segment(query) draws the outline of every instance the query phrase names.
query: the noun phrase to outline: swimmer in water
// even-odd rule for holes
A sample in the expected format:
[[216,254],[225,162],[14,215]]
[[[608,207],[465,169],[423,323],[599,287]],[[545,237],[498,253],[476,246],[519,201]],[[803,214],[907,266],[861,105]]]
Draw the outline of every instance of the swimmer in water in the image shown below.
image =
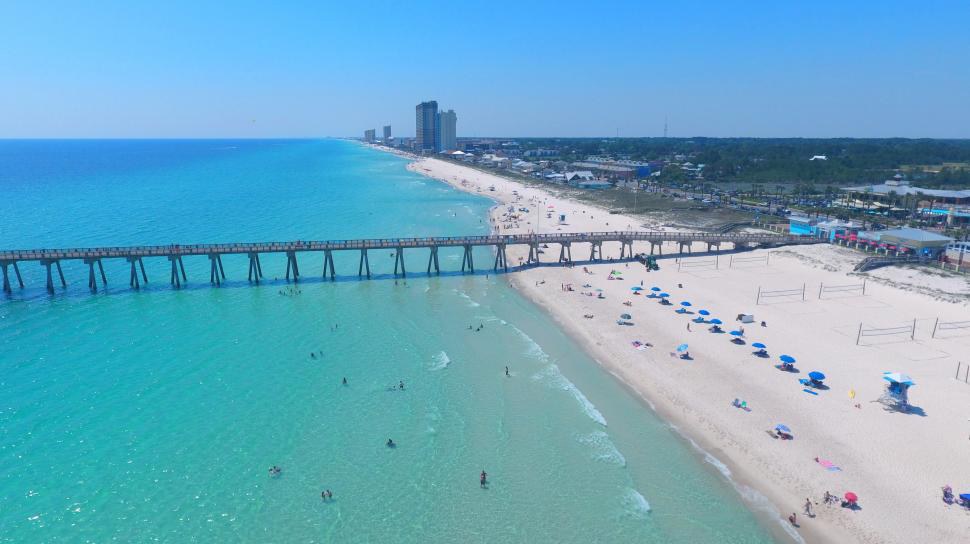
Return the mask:
[[399,389],[403,391],[404,389],[405,391],[405,386],[403,381],[400,381],[399,384]]
[[486,487],[487,479],[487,473],[483,470],[480,475],[480,485],[481,489]]
[[396,445],[390,437],[387,441],[386,445],[387,447],[392,448],[396,446]]
[[342,380],[342,384],[345,385],[349,384],[348,383],[346,378],[345,376]]
[[505,368],[505,374],[506,376],[510,376],[509,368],[507,365]]

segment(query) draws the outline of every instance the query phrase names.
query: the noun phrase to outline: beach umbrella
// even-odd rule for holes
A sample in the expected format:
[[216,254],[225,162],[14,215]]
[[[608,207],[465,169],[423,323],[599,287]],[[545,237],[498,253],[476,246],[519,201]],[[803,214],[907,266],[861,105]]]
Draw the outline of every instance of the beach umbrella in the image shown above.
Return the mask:
[[821,382],[821,381],[825,380],[825,375],[822,373],[817,371],[813,371],[808,374],[810,379]]
[[970,501],[970,493],[966,493],[964,494],[960,494],[959,497],[961,500],[966,501]]
[[650,288],[651,291],[656,292],[660,292],[661,290],[659,287],[655,286],[654,286]]
[[883,377],[886,381],[907,385],[915,385],[911,377],[905,374],[897,373],[886,373]]
[[720,319],[715,318],[708,321],[712,324],[719,325],[723,323]]
[[790,428],[787,426],[783,424],[780,424],[776,425],[775,430],[786,434],[792,434]]
[[684,343],[686,344],[681,344],[675,349],[679,352],[683,352],[687,350],[688,348],[688,344]]
[[752,347],[760,349],[766,349],[766,345],[762,343],[758,342],[750,344]]
[[620,319],[628,320],[633,318],[632,317],[630,314],[626,313],[620,315]]
[[847,501],[851,503],[858,501],[858,497],[855,493],[851,492],[846,492],[844,496],[846,500]]
[[643,288],[638,286],[633,286],[635,287],[631,287],[631,291],[640,292],[638,291],[643,291]]
[[795,362],[796,360],[795,358],[789,355],[782,355],[779,357],[782,362],[790,364]]
[[710,312],[706,310],[700,310],[698,313],[703,316],[707,316],[710,315]]
[[689,307],[693,305],[691,303],[687,301],[684,301],[680,303],[682,305],[680,306]]
[[738,337],[742,336],[744,334],[740,331],[738,330],[734,330],[729,332],[729,334],[733,336]]
[[662,298],[666,298],[670,296],[668,293],[665,293],[663,292],[658,295]]

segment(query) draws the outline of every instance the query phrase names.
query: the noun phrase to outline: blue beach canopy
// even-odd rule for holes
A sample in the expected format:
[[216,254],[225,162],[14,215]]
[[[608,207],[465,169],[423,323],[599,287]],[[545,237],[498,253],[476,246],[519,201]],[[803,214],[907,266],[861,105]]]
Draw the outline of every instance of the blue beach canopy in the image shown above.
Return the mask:
[[752,347],[760,349],[765,349],[766,347],[766,345],[762,343],[758,342],[750,344]]
[[644,288],[637,286],[631,287],[631,290],[634,291],[642,291],[643,289]]
[[776,425],[775,430],[778,431],[788,434],[792,434],[790,428],[783,424],[780,424]]
[[691,303],[687,301],[684,301],[680,303],[682,305],[680,306],[689,307],[693,305]]
[[666,298],[670,296],[668,293],[663,293],[663,292],[658,295],[662,298]]
[[905,374],[897,373],[887,373],[882,377],[887,381],[902,384],[910,386],[915,385],[911,377]]
[[970,493],[965,493],[967,494],[960,494],[959,497],[962,500],[966,501],[970,501]]
[[782,362],[787,363],[793,363],[797,360],[795,358],[789,355],[782,355],[779,357]]
[[662,290],[659,287],[655,286],[654,286],[650,288],[651,291],[658,292]]
[[698,313],[703,316],[707,316],[710,315],[710,312],[706,310],[700,310]]
[[817,381],[821,381],[825,380],[825,375],[822,373],[817,371],[813,371],[808,374],[810,379]]
[[738,337],[742,336],[744,334],[740,331],[738,330],[734,330],[729,332],[730,335]]
[[710,322],[712,324],[719,325],[723,323],[720,319],[714,318],[716,319],[711,319]]
[[682,352],[687,350],[688,348],[688,344],[684,343],[686,344],[681,344],[675,349],[679,352]]

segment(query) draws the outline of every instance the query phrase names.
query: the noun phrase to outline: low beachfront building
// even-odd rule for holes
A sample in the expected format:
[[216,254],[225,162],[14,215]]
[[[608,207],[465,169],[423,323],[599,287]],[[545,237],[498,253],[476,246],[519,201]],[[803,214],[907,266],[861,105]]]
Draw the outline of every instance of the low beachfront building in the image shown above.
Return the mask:
[[944,251],[947,245],[953,242],[952,238],[933,232],[912,228],[906,227],[879,231],[858,233],[857,240],[859,244],[863,244],[876,249],[882,249],[888,252],[899,252],[912,253],[929,257],[935,257]]
[[564,178],[566,182],[575,185],[585,181],[594,181],[596,178],[592,172],[587,170],[583,170],[581,171],[576,171],[566,172]]

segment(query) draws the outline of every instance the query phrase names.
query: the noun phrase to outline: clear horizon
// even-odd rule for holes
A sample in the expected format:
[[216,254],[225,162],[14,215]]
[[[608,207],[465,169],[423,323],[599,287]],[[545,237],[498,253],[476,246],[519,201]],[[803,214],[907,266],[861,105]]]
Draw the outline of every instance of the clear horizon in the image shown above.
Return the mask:
[[670,137],[795,138],[970,138],[970,8],[953,0],[913,5],[899,0],[857,7],[824,0],[808,8],[758,2],[738,8],[710,1],[674,6],[653,2],[608,2],[591,9],[583,3],[491,3],[487,8],[432,1],[359,6],[293,1],[283,8],[246,3],[201,6],[179,0],[164,5],[134,6],[121,2],[21,4],[7,5],[0,26],[0,48],[6,61],[0,94],[0,138],[181,138],[283,138],[360,137],[366,129],[392,125],[394,137],[414,135],[414,105],[429,98],[458,114],[458,137],[562,138],[662,137],[666,118]]

